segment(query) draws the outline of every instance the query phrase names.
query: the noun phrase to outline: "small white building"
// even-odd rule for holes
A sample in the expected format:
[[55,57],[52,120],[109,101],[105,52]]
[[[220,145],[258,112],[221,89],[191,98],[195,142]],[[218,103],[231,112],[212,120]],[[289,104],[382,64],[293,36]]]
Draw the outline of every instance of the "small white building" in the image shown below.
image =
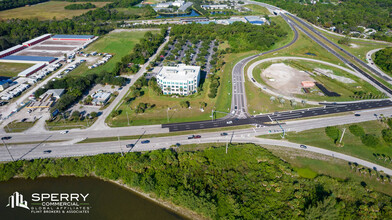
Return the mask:
[[105,105],[109,100],[111,96],[111,93],[109,92],[97,91],[96,93],[92,95],[93,100],[92,103],[94,105]]
[[165,95],[177,94],[186,96],[197,92],[197,89],[200,82],[200,66],[188,66],[184,64],[180,64],[174,67],[170,66],[164,66],[159,72],[157,76],[157,82],[160,87]]

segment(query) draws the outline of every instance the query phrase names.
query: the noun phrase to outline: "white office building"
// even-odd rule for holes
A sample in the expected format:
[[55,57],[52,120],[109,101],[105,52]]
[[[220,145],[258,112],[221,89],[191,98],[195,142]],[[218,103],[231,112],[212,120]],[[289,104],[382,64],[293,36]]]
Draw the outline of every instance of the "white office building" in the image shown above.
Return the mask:
[[184,64],[180,64],[176,66],[164,66],[160,71],[157,76],[157,82],[160,87],[165,95],[177,94],[186,96],[197,92],[197,89],[200,82],[200,66],[188,66]]

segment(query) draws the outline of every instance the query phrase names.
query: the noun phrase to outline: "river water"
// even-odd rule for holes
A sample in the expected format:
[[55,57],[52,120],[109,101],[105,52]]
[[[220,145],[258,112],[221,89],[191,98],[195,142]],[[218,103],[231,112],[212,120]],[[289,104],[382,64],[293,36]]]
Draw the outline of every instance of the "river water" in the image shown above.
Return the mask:
[[[39,178],[35,180],[15,179],[5,182],[0,182],[0,219],[26,219],[30,220],[37,219],[48,219],[55,220],[70,219],[74,220],[79,219],[104,219],[117,220],[121,219],[150,220],[158,219],[161,220],[169,220],[184,219],[186,218],[156,203],[118,185],[95,178],[89,177],[80,178],[74,177],[61,177],[57,178]],[[33,209],[37,210],[38,205],[32,201],[32,197],[33,193],[39,193],[40,197],[44,193],[62,193],[66,194],[71,193],[87,195],[85,202],[78,205],[80,207],[88,208],[88,213],[77,214],[63,213],[58,214],[42,213],[31,213]],[[30,210],[20,207],[13,207],[7,206],[10,202],[9,197],[16,191],[23,195],[23,200],[27,201],[27,205]],[[81,201],[83,197],[79,197]]]

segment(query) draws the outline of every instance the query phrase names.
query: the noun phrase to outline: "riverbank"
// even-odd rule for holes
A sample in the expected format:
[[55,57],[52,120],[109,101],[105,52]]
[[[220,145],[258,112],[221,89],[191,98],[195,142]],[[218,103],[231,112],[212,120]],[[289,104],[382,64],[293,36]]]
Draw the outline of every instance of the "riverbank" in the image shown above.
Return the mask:
[[93,177],[100,179],[102,181],[107,181],[113,184],[115,184],[120,186],[139,195],[164,207],[171,210],[184,217],[194,220],[205,220],[209,219],[195,212],[184,207],[179,206],[174,204],[169,201],[163,200],[159,198],[157,198],[155,194],[151,193],[146,193],[139,189],[131,187],[124,183],[120,180],[114,181],[116,180],[104,179],[102,178],[94,175]]

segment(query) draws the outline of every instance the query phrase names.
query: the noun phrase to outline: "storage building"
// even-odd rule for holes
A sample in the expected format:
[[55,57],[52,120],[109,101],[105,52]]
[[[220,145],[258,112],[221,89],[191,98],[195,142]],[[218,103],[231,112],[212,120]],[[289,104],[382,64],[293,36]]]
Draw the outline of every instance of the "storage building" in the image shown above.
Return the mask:
[[18,74],[19,77],[27,77],[41,69],[47,65],[43,63],[39,63],[37,64],[36,64],[23,71]]
[[89,41],[94,38],[94,35],[54,35],[53,37],[52,35],[52,40],[61,40],[65,41],[69,40],[78,41]]
[[4,62],[21,63],[43,63],[47,64],[51,63],[57,59],[53,57],[48,57],[32,56],[28,56],[10,55],[12,56],[8,56],[1,58],[0,57],[0,62]]
[[23,44],[24,46],[29,47],[41,42],[45,40],[50,38],[51,36],[51,34],[46,34],[44,35],[43,35],[39,37],[33,39],[25,42]]
[[15,46],[0,52],[0,58],[2,58],[13,54],[22,50],[26,48],[26,47],[22,45],[19,45]]

